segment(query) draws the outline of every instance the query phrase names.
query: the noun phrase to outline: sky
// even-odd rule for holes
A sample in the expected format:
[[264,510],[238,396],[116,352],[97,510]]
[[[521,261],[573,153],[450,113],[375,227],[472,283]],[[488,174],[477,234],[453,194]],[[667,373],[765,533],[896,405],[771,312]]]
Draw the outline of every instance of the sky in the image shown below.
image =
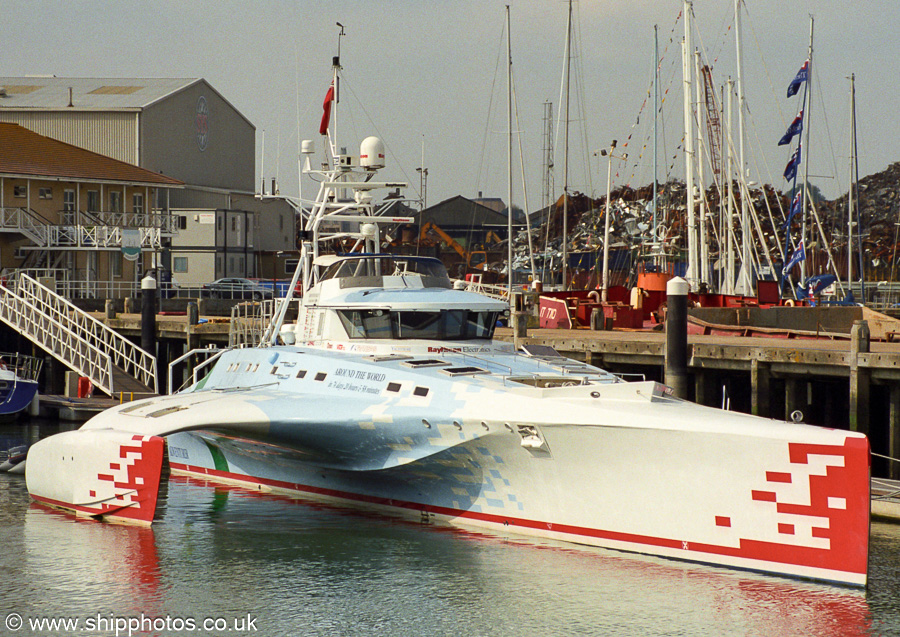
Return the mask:
[[[554,199],[562,192],[565,138],[563,79],[568,3],[562,0],[372,0],[365,2],[302,0],[4,0],[2,76],[51,74],[62,77],[203,77],[257,127],[257,179],[277,177],[282,194],[297,195],[299,140],[313,139],[320,154],[323,147],[318,128],[341,23],[345,34],[340,40],[343,81],[338,113],[340,142],[354,155],[362,138],[375,134],[385,141],[388,165],[380,177],[409,182],[408,197],[420,198],[420,166],[428,169],[425,197],[429,205],[457,195],[507,198],[506,31],[505,5],[510,4],[513,81],[515,92],[513,205],[531,210],[541,207],[546,102],[553,103]],[[895,0],[793,0],[744,0],[741,12],[747,179],[788,190],[782,174],[791,150],[776,143],[799,110],[799,96],[787,99],[786,88],[808,55],[811,15],[814,19],[812,100],[807,112],[810,181],[831,199],[847,191],[850,178],[850,74],[856,74],[858,160],[860,177],[881,171],[900,158],[900,118],[896,118],[896,79],[900,74],[900,11]],[[605,195],[608,168],[612,186],[643,186],[652,182],[654,28],[657,24],[660,56],[659,91],[665,96],[657,119],[657,179],[684,176],[681,42],[685,32],[681,0],[580,0],[574,2],[569,109],[568,190]],[[694,0],[692,40],[711,72],[718,96],[727,78],[737,78],[734,8],[732,0]],[[611,168],[597,152],[615,139],[628,160],[614,159]],[[737,99],[732,124],[737,129]]]

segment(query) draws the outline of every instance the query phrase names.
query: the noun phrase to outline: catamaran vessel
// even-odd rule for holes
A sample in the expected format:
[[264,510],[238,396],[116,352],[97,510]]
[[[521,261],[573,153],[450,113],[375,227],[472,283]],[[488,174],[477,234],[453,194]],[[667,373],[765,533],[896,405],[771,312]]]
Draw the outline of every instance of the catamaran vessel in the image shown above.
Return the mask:
[[[281,303],[261,345],[224,350],[207,375],[180,393],[127,403],[98,414],[77,430],[58,433],[31,446],[26,463],[27,486],[34,500],[96,518],[150,524],[154,518],[165,453],[172,472],[273,492],[318,497],[435,523],[445,523],[856,586],[866,584],[869,526],[869,443],[863,434],[761,418],[702,406],[673,397],[667,386],[651,381],[627,382],[599,368],[571,360],[546,347],[516,348],[493,339],[497,320],[509,314],[509,303],[457,288],[438,259],[380,253],[380,227],[408,219],[381,215],[373,193],[404,185],[374,180],[384,161],[384,144],[372,136],[362,142],[358,158],[340,154],[333,129],[325,134],[326,159],[320,169],[305,171],[319,181],[316,201],[306,213],[300,262],[289,290],[301,283],[302,298]],[[328,254],[336,238],[355,241],[355,252]],[[300,305],[296,322],[284,320],[289,302]]]

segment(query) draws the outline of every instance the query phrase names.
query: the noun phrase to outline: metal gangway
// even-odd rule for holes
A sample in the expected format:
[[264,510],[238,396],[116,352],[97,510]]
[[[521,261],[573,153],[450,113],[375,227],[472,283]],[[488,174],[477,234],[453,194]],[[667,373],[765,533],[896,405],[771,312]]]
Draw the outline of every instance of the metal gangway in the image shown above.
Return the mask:
[[27,275],[21,274],[0,287],[0,321],[7,324],[80,375],[88,377],[95,387],[112,396],[120,392],[141,394],[158,393],[157,368],[156,358],[64,298]]

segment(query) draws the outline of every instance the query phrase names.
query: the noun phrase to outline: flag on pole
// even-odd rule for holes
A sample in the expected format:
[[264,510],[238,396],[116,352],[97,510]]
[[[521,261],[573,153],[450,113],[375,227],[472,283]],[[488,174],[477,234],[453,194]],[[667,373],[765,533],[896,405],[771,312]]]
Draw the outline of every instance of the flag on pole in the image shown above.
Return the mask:
[[334,86],[332,83],[327,92],[323,104],[323,113],[319,129],[320,135],[324,135],[327,133],[330,120],[331,105],[334,99]]
[[805,252],[803,239],[801,240],[798,246],[782,270],[782,276],[787,276],[788,272],[799,262],[805,260]]
[[781,226],[784,228],[789,228],[793,218],[800,210],[802,203],[802,192],[797,192],[792,202],[786,222]]
[[788,181],[792,181],[796,177],[797,169],[801,162],[801,148],[799,145],[792,155],[784,171],[784,178]]
[[787,97],[789,98],[798,92],[801,84],[807,80],[808,76],[809,60],[806,60],[792,81],[791,81],[787,90]]
[[802,131],[803,127],[803,111],[801,110],[798,116],[793,121],[788,128],[786,132],[779,141],[777,145],[785,145],[789,144],[795,135],[799,135]]

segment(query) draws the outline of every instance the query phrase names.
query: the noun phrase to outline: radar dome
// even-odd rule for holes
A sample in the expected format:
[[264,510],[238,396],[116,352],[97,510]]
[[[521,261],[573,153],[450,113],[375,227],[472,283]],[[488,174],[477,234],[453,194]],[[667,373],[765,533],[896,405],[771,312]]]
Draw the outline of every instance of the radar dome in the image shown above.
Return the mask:
[[370,136],[363,140],[360,146],[360,166],[367,169],[379,169],[385,167],[385,153],[383,141],[379,138],[374,136]]

